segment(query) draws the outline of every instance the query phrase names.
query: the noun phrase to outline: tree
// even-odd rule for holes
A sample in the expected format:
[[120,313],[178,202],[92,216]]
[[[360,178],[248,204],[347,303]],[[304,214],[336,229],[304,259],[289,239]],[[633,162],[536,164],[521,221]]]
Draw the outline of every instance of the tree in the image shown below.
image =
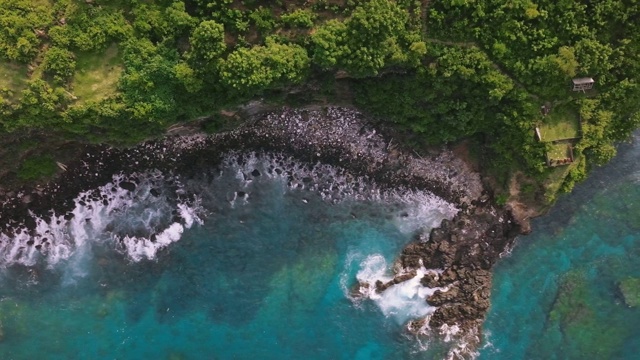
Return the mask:
[[324,68],[338,67],[343,68],[352,74],[359,77],[375,75],[388,63],[402,64],[411,63],[416,66],[416,55],[420,56],[426,46],[420,43],[420,35],[407,30],[409,15],[407,11],[398,6],[395,2],[387,0],[372,0],[359,5],[344,23],[335,20],[329,21],[319,28],[312,36],[314,60],[317,64]]
[[150,122],[167,123],[173,120],[177,115],[178,103],[176,99],[178,95],[176,74],[174,68],[178,62],[178,55],[175,49],[168,48],[160,44],[156,45],[148,39],[132,39],[124,44],[123,58],[125,66],[125,70],[119,82],[119,87],[123,92],[123,98],[132,119]]
[[260,6],[249,15],[249,17],[254,23],[259,30],[264,33],[268,32],[274,28],[277,24],[272,12],[270,8],[267,8]]
[[176,1],[166,8],[165,13],[165,17],[170,25],[175,31],[177,30],[190,29],[197,24],[197,19],[192,17],[187,13],[184,1]]
[[203,85],[203,81],[198,77],[196,73],[188,64],[184,62],[180,62],[174,66],[175,75],[178,80],[183,84],[185,88],[188,92],[193,93],[197,92],[201,89]]
[[60,83],[65,82],[68,78],[72,76],[75,70],[76,63],[74,54],[66,49],[53,46],[44,54],[43,65],[46,73],[52,75],[55,81]]
[[139,3],[132,11],[135,19],[133,23],[134,28],[138,31],[149,36],[156,42],[170,39],[174,39],[192,28],[197,24],[197,19],[193,18],[186,12],[184,2],[180,1],[176,1],[164,9],[160,5]]
[[568,78],[574,77],[576,74],[579,66],[578,62],[575,57],[575,52],[573,48],[567,46],[563,46],[558,49],[558,55],[553,58],[558,67],[564,75]]
[[35,128],[51,125],[60,121],[61,117],[58,110],[63,108],[65,97],[64,89],[59,87],[53,88],[45,81],[41,79],[36,79],[29,84],[28,88],[22,91],[22,96],[17,114],[18,122],[16,125]]
[[584,38],[579,41],[575,44],[575,52],[580,64],[580,72],[592,76],[597,76],[600,84],[606,81],[606,78],[610,76],[609,73],[614,65],[610,60],[613,50],[609,44],[602,44],[596,40]]
[[5,0],[0,2],[0,57],[23,62],[29,62],[36,56],[43,37],[36,35],[35,31],[44,31],[53,21],[53,13],[51,7],[45,2],[36,4],[32,1],[28,0]]
[[310,60],[305,49],[298,45],[292,44],[281,44],[276,42],[272,38],[268,38],[265,46],[255,46],[251,48],[241,48],[231,53],[226,60],[221,63],[220,74],[223,84],[242,92],[247,91],[252,91],[267,88],[284,82],[289,83],[295,83],[301,81],[305,76],[309,66]]
[[314,63],[325,69],[336,67],[347,50],[346,44],[347,30],[345,23],[337,20],[329,20],[316,30],[311,39],[313,46],[313,59]]
[[316,15],[309,10],[297,9],[291,13],[283,14],[281,15],[280,19],[284,24],[286,26],[290,27],[309,28],[313,27]]
[[194,64],[205,65],[220,57],[226,49],[226,45],[224,39],[224,26],[212,20],[206,20],[197,25],[190,38],[191,50],[187,56]]

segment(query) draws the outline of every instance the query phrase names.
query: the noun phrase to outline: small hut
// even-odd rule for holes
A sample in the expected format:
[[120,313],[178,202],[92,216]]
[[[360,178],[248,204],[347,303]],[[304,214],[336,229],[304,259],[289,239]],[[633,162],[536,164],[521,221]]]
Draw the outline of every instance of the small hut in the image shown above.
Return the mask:
[[594,82],[593,78],[587,77],[583,78],[576,78],[572,80],[572,90],[575,91],[585,91],[593,88]]

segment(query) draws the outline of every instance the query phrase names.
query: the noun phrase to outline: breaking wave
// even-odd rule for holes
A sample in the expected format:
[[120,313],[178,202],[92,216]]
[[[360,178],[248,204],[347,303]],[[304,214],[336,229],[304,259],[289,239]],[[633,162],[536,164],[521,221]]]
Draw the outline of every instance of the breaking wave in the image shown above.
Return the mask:
[[178,197],[182,190],[180,183],[174,182],[171,187],[160,172],[152,172],[144,174],[114,175],[112,181],[94,190],[81,193],[74,199],[74,208],[68,214],[58,215],[53,208],[48,219],[31,214],[35,223],[35,229],[29,229],[25,226],[17,228],[13,235],[0,234],[0,266],[5,267],[17,264],[32,266],[39,262],[44,262],[49,267],[53,267],[61,261],[69,259],[80,250],[89,247],[93,244],[110,242],[115,249],[124,253],[132,260],[153,259],[158,251],[180,238],[180,234],[195,223],[201,223],[201,209],[196,198],[188,199]]

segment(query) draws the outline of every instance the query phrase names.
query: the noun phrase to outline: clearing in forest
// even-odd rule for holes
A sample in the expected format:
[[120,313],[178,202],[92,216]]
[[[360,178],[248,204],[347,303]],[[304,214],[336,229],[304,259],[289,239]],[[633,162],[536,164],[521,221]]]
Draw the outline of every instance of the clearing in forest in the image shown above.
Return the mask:
[[544,142],[551,142],[561,140],[575,139],[580,138],[580,125],[579,116],[576,111],[566,104],[562,106],[559,106],[550,111],[548,115],[544,117],[538,128],[540,132],[540,140]]
[[573,146],[581,136],[580,118],[577,112],[568,104],[564,104],[552,109],[543,119],[536,129],[537,135],[540,141],[547,143],[547,165],[552,166],[568,165],[574,162]]
[[28,77],[26,65],[0,60],[0,97],[5,100],[12,102],[19,98],[21,91],[27,87]]
[[117,84],[123,69],[122,62],[118,52],[118,48],[116,44],[112,44],[104,52],[98,53],[81,53],[77,55],[77,60],[76,70],[71,83],[72,91],[73,95],[77,97],[78,103],[83,103],[89,101],[99,101],[115,93],[117,89]]

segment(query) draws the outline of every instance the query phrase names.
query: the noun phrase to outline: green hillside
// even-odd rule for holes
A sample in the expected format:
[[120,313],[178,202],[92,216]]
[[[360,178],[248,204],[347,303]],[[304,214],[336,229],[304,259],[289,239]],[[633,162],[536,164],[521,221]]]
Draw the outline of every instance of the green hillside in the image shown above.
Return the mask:
[[[421,1],[399,0],[281,0],[277,1],[195,0],[0,0],[0,134],[34,129],[54,131],[67,139],[114,144],[131,144],[163,133],[168,126],[229,109],[257,98],[275,104],[336,103],[352,102],[407,134],[407,140],[419,145],[448,143],[470,138],[497,178],[520,170],[541,183],[555,172],[546,166],[546,145],[536,140],[535,129],[541,122],[540,107],[545,104],[561,105],[564,110],[550,113],[554,121],[572,126],[578,113],[582,119],[581,138],[574,147],[575,156],[586,158],[586,165],[606,163],[615,153],[614,142],[625,139],[640,123],[640,61],[640,4],[629,0],[579,1],[569,0],[469,1],[461,0]],[[571,78],[590,77],[596,81],[593,90],[571,92]],[[568,172],[566,190],[573,181],[584,177],[584,165]],[[555,125],[547,130],[572,131]]]

